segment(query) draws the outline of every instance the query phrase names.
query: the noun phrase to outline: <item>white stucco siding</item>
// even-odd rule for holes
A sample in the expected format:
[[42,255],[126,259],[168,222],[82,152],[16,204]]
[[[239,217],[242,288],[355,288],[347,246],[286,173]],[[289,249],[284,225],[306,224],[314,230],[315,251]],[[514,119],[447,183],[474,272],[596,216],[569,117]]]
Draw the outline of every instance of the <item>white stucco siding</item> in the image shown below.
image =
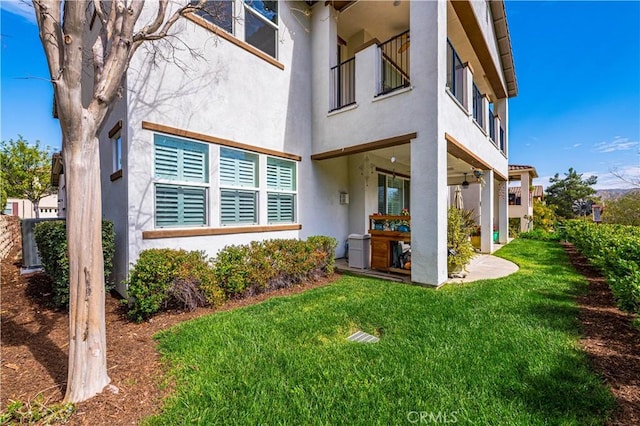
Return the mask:
[[469,116],[446,92],[441,105],[440,111],[443,121],[444,131],[449,134],[466,147],[471,152],[484,161],[501,175],[506,177],[508,174],[508,160],[477,126]]
[[[126,277],[129,262],[127,254],[128,250],[127,243],[128,237],[127,216],[127,196],[128,190],[127,186],[128,174],[124,172],[128,170],[127,163],[127,148],[130,132],[128,128],[127,117],[126,99],[121,99],[114,107],[111,113],[107,118],[100,133],[100,158],[102,193],[102,217],[114,223],[115,238],[114,273],[113,278],[118,290],[122,293],[124,289],[122,282]],[[122,176],[113,180],[111,176],[117,170],[114,164],[114,140],[119,134],[121,141]],[[110,138],[109,134],[116,125],[121,121],[121,130]]]
[[[130,131],[129,158],[135,158],[128,167],[128,261],[135,262],[141,250],[156,247],[183,248],[189,250],[205,250],[211,257],[227,244],[241,244],[256,240],[276,238],[294,238],[319,234],[328,227],[316,226],[314,209],[320,210],[327,200],[314,198],[320,191],[315,182],[313,166],[309,158],[311,151],[311,129],[310,119],[311,91],[309,80],[311,59],[309,34],[305,31],[307,17],[292,9],[305,10],[305,2],[279,2],[278,59],[283,69],[187,20],[182,20],[175,26],[181,42],[200,53],[204,58],[194,59],[184,49],[173,52],[186,68],[172,62],[160,61],[155,68],[151,62],[151,53],[141,49],[134,58],[127,77],[129,98],[128,121]],[[155,230],[154,195],[154,132],[142,128],[143,121],[233,141],[252,146],[298,155],[303,159],[297,162],[297,223],[302,224],[302,231],[286,231],[152,239],[143,239],[142,232]],[[207,227],[219,227],[219,187],[218,182],[219,144],[207,144],[209,148],[208,219]],[[260,213],[265,213],[266,199],[261,189],[259,196]],[[260,166],[266,165],[266,155],[260,154]],[[266,225],[266,213],[259,220],[259,225]],[[329,208],[328,214],[340,215]],[[335,189],[343,185],[337,181]]]

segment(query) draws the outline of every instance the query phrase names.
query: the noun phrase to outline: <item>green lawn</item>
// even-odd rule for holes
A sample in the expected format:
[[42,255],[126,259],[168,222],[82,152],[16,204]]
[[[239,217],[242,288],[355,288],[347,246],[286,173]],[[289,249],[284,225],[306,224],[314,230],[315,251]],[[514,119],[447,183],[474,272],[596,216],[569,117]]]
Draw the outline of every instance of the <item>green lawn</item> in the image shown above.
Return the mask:
[[[356,424],[425,424],[441,422],[464,424],[601,424],[613,406],[613,398],[588,366],[586,356],[578,350],[579,327],[574,297],[585,290],[585,281],[570,268],[563,250],[555,243],[515,240],[497,254],[518,264],[521,271],[507,278],[461,285],[449,285],[437,290],[371,279],[344,276],[332,285],[293,296],[272,299],[262,304],[203,317],[180,325],[157,336],[175,387],[161,414],[148,420],[150,424]],[[379,344],[348,343],[345,338],[357,328],[381,336]]]

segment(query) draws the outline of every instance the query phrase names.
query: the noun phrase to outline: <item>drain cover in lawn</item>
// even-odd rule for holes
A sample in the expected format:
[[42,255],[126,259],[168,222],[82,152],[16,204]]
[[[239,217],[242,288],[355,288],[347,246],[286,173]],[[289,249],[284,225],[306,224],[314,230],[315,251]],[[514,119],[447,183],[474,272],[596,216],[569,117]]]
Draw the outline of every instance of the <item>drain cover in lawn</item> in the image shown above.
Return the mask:
[[353,334],[347,338],[347,340],[355,342],[364,343],[375,343],[381,340],[377,337],[369,334],[362,331],[358,331]]

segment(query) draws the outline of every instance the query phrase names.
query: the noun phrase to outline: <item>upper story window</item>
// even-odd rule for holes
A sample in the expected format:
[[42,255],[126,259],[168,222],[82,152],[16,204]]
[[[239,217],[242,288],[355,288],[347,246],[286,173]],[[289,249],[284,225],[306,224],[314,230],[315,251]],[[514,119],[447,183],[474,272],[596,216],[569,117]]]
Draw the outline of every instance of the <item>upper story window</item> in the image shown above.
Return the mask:
[[450,41],[447,41],[447,87],[458,101],[464,105],[463,82],[464,84],[464,67],[461,60]]
[[117,134],[112,137],[113,155],[113,171],[117,171],[122,169],[122,140],[120,131],[118,131]]
[[410,210],[410,183],[409,179],[383,174],[378,174],[378,212],[387,215],[400,215],[403,208]]
[[488,116],[489,124],[488,122],[489,132],[489,138],[490,138],[492,142],[496,143],[496,134],[495,123],[494,108],[493,103],[490,103],[489,106]]
[[[207,0],[202,10],[194,12],[199,16],[230,33],[233,34],[234,4],[234,0]],[[190,3],[196,4],[200,1],[195,0]]]
[[245,14],[244,18],[245,36],[245,41],[258,49],[275,58],[277,57],[278,21],[278,1],[254,0],[245,0],[244,3]]
[[155,135],[154,140],[155,208],[155,225],[159,227],[180,226],[201,226],[207,224],[207,198],[208,166],[208,145],[179,139],[161,135]]
[[484,127],[484,119],[483,108],[482,95],[480,91],[475,83],[473,83],[473,117],[480,127]]

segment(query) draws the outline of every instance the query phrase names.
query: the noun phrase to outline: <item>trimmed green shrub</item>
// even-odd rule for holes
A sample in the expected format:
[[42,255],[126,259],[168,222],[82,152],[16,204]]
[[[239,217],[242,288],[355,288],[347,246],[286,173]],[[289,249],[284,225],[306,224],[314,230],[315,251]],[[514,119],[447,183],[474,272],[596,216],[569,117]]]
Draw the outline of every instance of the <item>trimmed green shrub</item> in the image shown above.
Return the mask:
[[[68,248],[66,234],[66,220],[44,221],[36,224],[34,228],[34,235],[44,270],[53,279],[53,290],[52,305],[57,308],[62,309],[68,308],[69,300],[69,269]],[[113,269],[113,258],[115,251],[115,234],[113,224],[105,219],[102,223],[102,239],[105,281],[105,289],[108,292],[115,287],[110,277]]]
[[570,220],[565,223],[567,237],[578,249],[584,255],[605,275],[620,308],[640,315],[640,227],[634,226],[607,224],[597,225],[590,222],[578,220]]
[[334,238],[321,236],[314,236],[305,241],[290,239],[278,239],[262,241],[255,241],[248,245],[238,246],[228,246],[219,252],[214,262],[214,272],[217,284],[223,289],[228,297],[239,298],[281,288],[287,288],[307,280],[313,280],[332,273],[334,265],[334,252],[337,242]]
[[150,249],[141,252],[138,260],[130,272],[130,276],[127,282],[127,291],[129,298],[128,315],[130,319],[139,322],[168,307],[175,307],[192,310],[199,306],[210,304],[214,306],[220,305],[224,300],[224,294],[215,283],[215,277],[203,252],[168,249]]
[[470,236],[476,227],[472,217],[466,211],[460,210],[454,207],[450,207],[448,211],[447,240],[448,255],[447,257],[448,271],[450,275],[465,270],[467,266],[475,254],[473,246],[470,240]]
[[540,228],[536,228],[530,231],[519,233],[519,238],[527,239],[531,239],[545,241],[559,241],[562,239],[559,233],[547,231]]
[[212,265],[205,257],[203,253],[169,249],[151,249],[141,252],[138,260],[131,270],[127,284],[129,297],[128,316],[135,321],[141,321],[168,307],[191,309],[206,305],[219,306],[228,298],[240,298],[281,288],[285,288],[332,273],[334,265],[334,251],[338,241],[330,237],[316,236],[304,241],[289,239],[278,239],[253,242],[247,245],[230,245],[220,251]]

